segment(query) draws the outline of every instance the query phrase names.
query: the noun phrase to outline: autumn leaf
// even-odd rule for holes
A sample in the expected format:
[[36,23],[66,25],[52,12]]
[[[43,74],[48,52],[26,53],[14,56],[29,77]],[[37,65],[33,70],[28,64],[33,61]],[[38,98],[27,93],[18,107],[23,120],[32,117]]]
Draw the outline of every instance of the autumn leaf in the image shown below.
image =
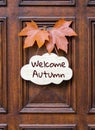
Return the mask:
[[65,21],[64,19],[60,19],[59,21],[55,23],[54,27],[50,30],[49,31],[49,35],[50,33],[49,38],[49,42],[46,43],[46,47],[48,52],[51,53],[53,50],[56,44],[57,49],[60,49],[66,52],[67,54],[68,41],[66,37],[66,36],[70,36],[68,37],[72,36],[76,36],[77,35],[74,30],[70,27],[69,27],[72,22],[73,21]]
[[51,53],[55,47],[56,46],[58,50],[60,49],[66,52],[67,54],[68,46],[68,41],[66,37],[67,36],[72,37],[70,36],[74,36],[78,35],[76,33],[70,26],[72,22],[73,21],[66,21],[63,19],[61,19],[55,23],[54,27],[49,30],[45,30],[45,28],[41,29],[39,29],[36,23],[32,21],[33,22],[26,22],[26,27],[24,29],[23,28],[19,34],[19,36],[26,36],[24,44],[24,48],[26,48],[34,45],[35,43],[36,42],[39,48],[43,46],[45,43],[46,45],[46,46],[48,53]]
[[30,22],[26,22],[26,27],[22,29],[20,33],[19,32],[19,36],[26,36],[24,44],[24,48],[26,48],[34,45],[34,44],[36,41],[39,48],[43,46],[45,42],[45,41],[49,41],[49,35],[48,31],[47,31],[44,29],[39,29],[37,25],[34,21]]

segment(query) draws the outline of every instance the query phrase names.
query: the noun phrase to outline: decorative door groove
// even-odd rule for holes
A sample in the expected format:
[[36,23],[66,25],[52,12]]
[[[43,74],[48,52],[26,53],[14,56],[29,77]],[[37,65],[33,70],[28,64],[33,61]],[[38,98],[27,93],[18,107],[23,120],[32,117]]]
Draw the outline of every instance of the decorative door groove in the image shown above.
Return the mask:
[[0,0],[0,6],[6,6],[7,5],[7,1],[5,0]]
[[64,124],[66,125],[62,124],[53,124],[55,125],[49,124],[20,124],[19,127],[20,125],[20,130],[39,130],[37,129],[42,130],[76,130],[76,124]]
[[7,47],[6,42],[6,17],[0,17],[0,113],[6,113],[7,111],[7,94],[8,96],[7,91],[7,56],[6,45]]
[[[44,1],[38,0],[33,1],[35,0],[20,0],[20,4],[18,5],[23,6],[34,6],[32,5],[41,6],[46,6],[44,5],[48,6],[52,5],[53,6],[58,6],[56,5],[62,6],[75,6],[75,0],[52,0],[48,2],[47,0],[42,0]],[[56,1],[56,4],[55,3]]]

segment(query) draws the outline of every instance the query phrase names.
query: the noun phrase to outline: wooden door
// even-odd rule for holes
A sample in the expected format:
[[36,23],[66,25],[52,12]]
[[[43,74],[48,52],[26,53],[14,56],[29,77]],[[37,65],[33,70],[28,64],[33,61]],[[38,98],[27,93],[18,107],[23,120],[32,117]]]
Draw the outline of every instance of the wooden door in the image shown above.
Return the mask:
[[[95,130],[95,68],[95,0],[0,0],[0,130]],[[41,55],[46,52],[45,45],[37,51],[37,45],[27,49],[23,49],[23,43],[24,39],[19,37],[18,38],[18,34],[23,27],[25,26],[25,22],[33,20],[41,27],[43,26],[52,27],[56,21],[61,18],[65,18],[67,20],[72,20],[73,22],[71,26],[77,32],[78,36],[75,38],[70,38],[70,41],[68,54],[66,54],[62,51],[59,51],[59,55],[62,55],[68,58],[70,66],[73,70],[73,78],[69,81],[62,82],[61,84],[57,85],[52,84],[44,86],[35,85],[31,82],[23,80],[20,76],[20,70],[22,66],[29,62],[30,57],[37,54]]]

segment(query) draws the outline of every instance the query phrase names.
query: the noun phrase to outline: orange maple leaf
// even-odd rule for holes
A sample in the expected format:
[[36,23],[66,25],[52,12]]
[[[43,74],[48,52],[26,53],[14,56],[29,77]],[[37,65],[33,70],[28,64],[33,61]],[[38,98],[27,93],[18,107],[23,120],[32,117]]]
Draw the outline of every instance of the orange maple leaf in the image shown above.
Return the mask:
[[67,49],[68,41],[66,37],[67,36],[76,36],[77,35],[74,30],[70,27],[69,27],[72,22],[73,21],[65,21],[64,19],[60,19],[59,21],[55,23],[54,27],[50,30],[49,31],[50,36],[49,37],[49,42],[46,43],[46,47],[48,52],[51,53],[53,50],[55,46],[56,43],[57,50],[58,49],[64,50],[67,54]]
[[33,22],[26,22],[26,26],[27,25],[24,29],[23,28],[19,34],[19,36],[27,36],[25,39],[24,48],[26,48],[34,45],[34,44],[36,41],[39,48],[42,47],[46,40],[49,41],[49,33],[44,29],[39,29],[36,23],[32,21]]

